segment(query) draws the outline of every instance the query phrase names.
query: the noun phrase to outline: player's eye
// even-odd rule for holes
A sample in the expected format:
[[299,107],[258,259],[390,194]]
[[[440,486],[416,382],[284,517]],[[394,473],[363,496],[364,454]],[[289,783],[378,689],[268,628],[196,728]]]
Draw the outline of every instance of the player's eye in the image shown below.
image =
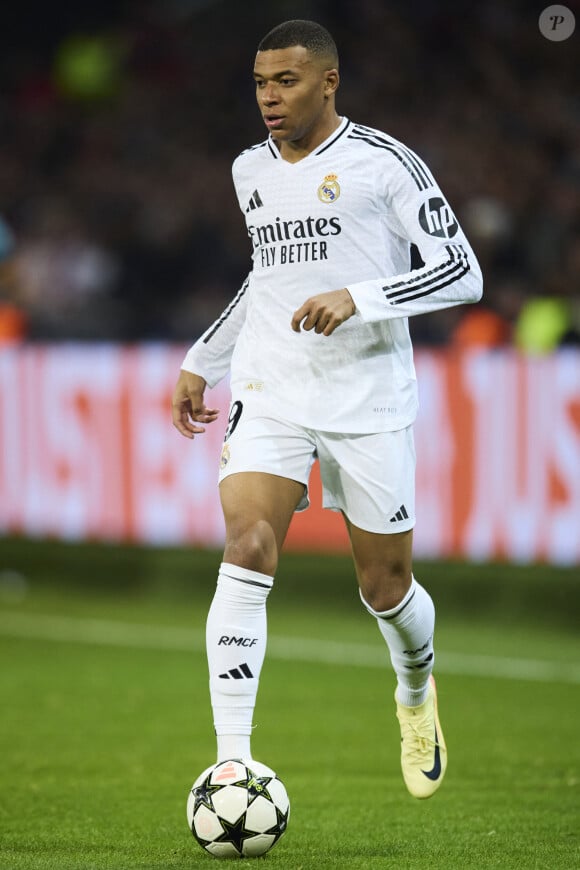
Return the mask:
[[281,83],[285,86],[289,86],[295,83],[296,80],[291,78],[283,78],[282,80],[281,78]]

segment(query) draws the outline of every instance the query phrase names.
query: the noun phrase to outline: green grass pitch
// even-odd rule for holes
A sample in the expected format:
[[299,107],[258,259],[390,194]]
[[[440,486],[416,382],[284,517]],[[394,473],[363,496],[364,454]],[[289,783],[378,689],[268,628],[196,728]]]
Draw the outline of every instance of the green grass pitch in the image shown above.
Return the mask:
[[[350,562],[347,558],[286,555],[269,603],[270,648],[262,675],[253,742],[254,756],[273,767],[287,785],[292,807],[288,833],[266,857],[255,860],[273,868],[293,870],[392,868],[502,868],[580,868],[580,641],[577,629],[580,578],[574,569],[447,564],[417,565],[416,574],[436,598],[439,704],[449,749],[449,768],[442,789],[429,801],[417,802],[405,792],[399,768],[399,737],[393,702],[394,680],[378,630],[358,602]],[[209,552],[48,543],[0,539],[0,757],[0,870],[130,870],[182,870],[216,866],[216,859],[203,853],[187,829],[184,806],[192,781],[215,758],[202,631],[221,555]]]

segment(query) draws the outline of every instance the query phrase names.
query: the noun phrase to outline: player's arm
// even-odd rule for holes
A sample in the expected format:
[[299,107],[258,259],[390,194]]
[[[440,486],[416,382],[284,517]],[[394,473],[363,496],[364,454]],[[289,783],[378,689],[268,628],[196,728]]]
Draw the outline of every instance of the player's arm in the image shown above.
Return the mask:
[[363,321],[368,322],[418,315],[466,303],[475,303],[482,297],[482,274],[473,250],[445,198],[427,168],[414,154],[415,166],[421,167],[420,184],[416,183],[418,175],[401,166],[391,180],[388,196],[388,213],[392,215],[390,229],[399,237],[417,246],[424,264],[418,269],[393,276],[352,284],[347,287]]
[[188,351],[182,364],[180,374],[174,391],[172,404],[173,422],[178,431],[186,437],[191,438],[205,431],[205,426],[215,420],[219,413],[218,409],[208,409],[205,404],[204,395],[206,386],[213,387],[223,378],[229,369],[233,350],[246,316],[248,292],[250,279],[249,275],[232,301],[217,319],[203,334]]

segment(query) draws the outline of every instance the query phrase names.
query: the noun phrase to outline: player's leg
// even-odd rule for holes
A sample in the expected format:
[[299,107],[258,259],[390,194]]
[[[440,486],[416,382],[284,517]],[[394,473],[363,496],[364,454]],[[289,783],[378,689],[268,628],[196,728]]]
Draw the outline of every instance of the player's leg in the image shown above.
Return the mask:
[[412,572],[412,530],[391,535],[371,533],[355,526],[347,520],[361,598],[366,608],[377,620],[379,628],[388,645],[397,680],[396,698],[398,702],[408,706],[417,706],[425,701],[433,665],[434,606],[430,595],[414,578]]
[[226,477],[220,484],[220,493],[226,526],[226,545],[215,592],[206,623],[206,641],[210,680],[210,691],[217,742],[218,760],[235,757],[251,758],[250,738],[259,680],[266,649],[267,635],[266,602],[273,583],[279,555],[291,518],[304,493],[304,485],[297,481],[259,472],[244,472]]
[[412,530],[391,535],[370,533],[347,522],[351,541],[361,598],[368,611],[375,617],[380,631],[387,644],[397,680],[395,697],[401,732],[401,762],[404,779],[410,793],[419,798],[430,797],[441,784],[446,768],[447,754],[438,714],[435,684],[432,675],[434,656],[433,640],[435,612],[431,597],[412,575],[411,562]]
[[215,594],[207,620],[207,652],[210,675],[210,690],[218,748],[218,758],[251,757],[250,740],[254,708],[267,639],[266,602],[272,586],[280,552],[294,511],[308,506],[307,485],[316,447],[302,428],[263,415],[260,401],[245,398],[233,401],[220,464],[220,494],[226,529],[225,549]]
[[[375,618],[388,647],[397,679],[396,698],[399,720],[408,710],[414,729],[404,728],[402,758],[404,777],[410,791],[418,797],[429,796],[441,782],[445,759],[441,762],[441,771],[433,759],[442,759],[442,747],[434,745],[434,726],[429,731],[430,743],[424,743],[414,730],[416,721],[424,721],[426,715],[434,717],[434,691],[431,680],[434,657],[433,649],[434,607],[428,592],[414,579],[412,571],[412,530],[415,523],[415,456],[412,429],[356,436],[323,436],[318,447],[323,484],[325,506],[341,510],[347,521],[362,602]],[[431,764],[416,750],[418,745],[430,746]],[[433,780],[422,771],[433,772]]]
[[220,496],[226,529],[224,561],[255,571],[273,576],[276,570],[281,549],[294,512],[304,497],[305,483],[277,475],[261,472],[242,472],[228,475],[220,482]]

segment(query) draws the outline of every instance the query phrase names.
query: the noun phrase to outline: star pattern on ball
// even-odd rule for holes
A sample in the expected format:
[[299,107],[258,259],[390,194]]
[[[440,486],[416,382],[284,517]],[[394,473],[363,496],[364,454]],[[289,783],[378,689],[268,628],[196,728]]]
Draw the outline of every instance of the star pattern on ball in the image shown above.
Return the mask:
[[194,795],[194,803],[193,814],[194,816],[200,806],[204,806],[213,812],[215,808],[213,804],[212,797],[214,793],[220,790],[221,786],[219,785],[211,785],[209,775],[201,784],[192,790],[192,794]]
[[248,795],[248,805],[251,805],[258,796],[262,796],[271,801],[273,800],[268,790],[268,786],[272,779],[271,777],[255,775],[249,768],[248,770],[248,777],[245,785]]
[[283,813],[276,805],[276,814],[277,820],[274,826],[263,833],[275,835],[275,843],[283,835],[286,830],[288,821],[288,813]]
[[215,843],[225,842],[231,843],[241,856],[243,853],[243,845],[245,840],[255,836],[257,832],[249,830],[245,827],[246,821],[246,813],[244,812],[235,822],[231,823],[221,817],[220,822],[225,832],[214,840]]

